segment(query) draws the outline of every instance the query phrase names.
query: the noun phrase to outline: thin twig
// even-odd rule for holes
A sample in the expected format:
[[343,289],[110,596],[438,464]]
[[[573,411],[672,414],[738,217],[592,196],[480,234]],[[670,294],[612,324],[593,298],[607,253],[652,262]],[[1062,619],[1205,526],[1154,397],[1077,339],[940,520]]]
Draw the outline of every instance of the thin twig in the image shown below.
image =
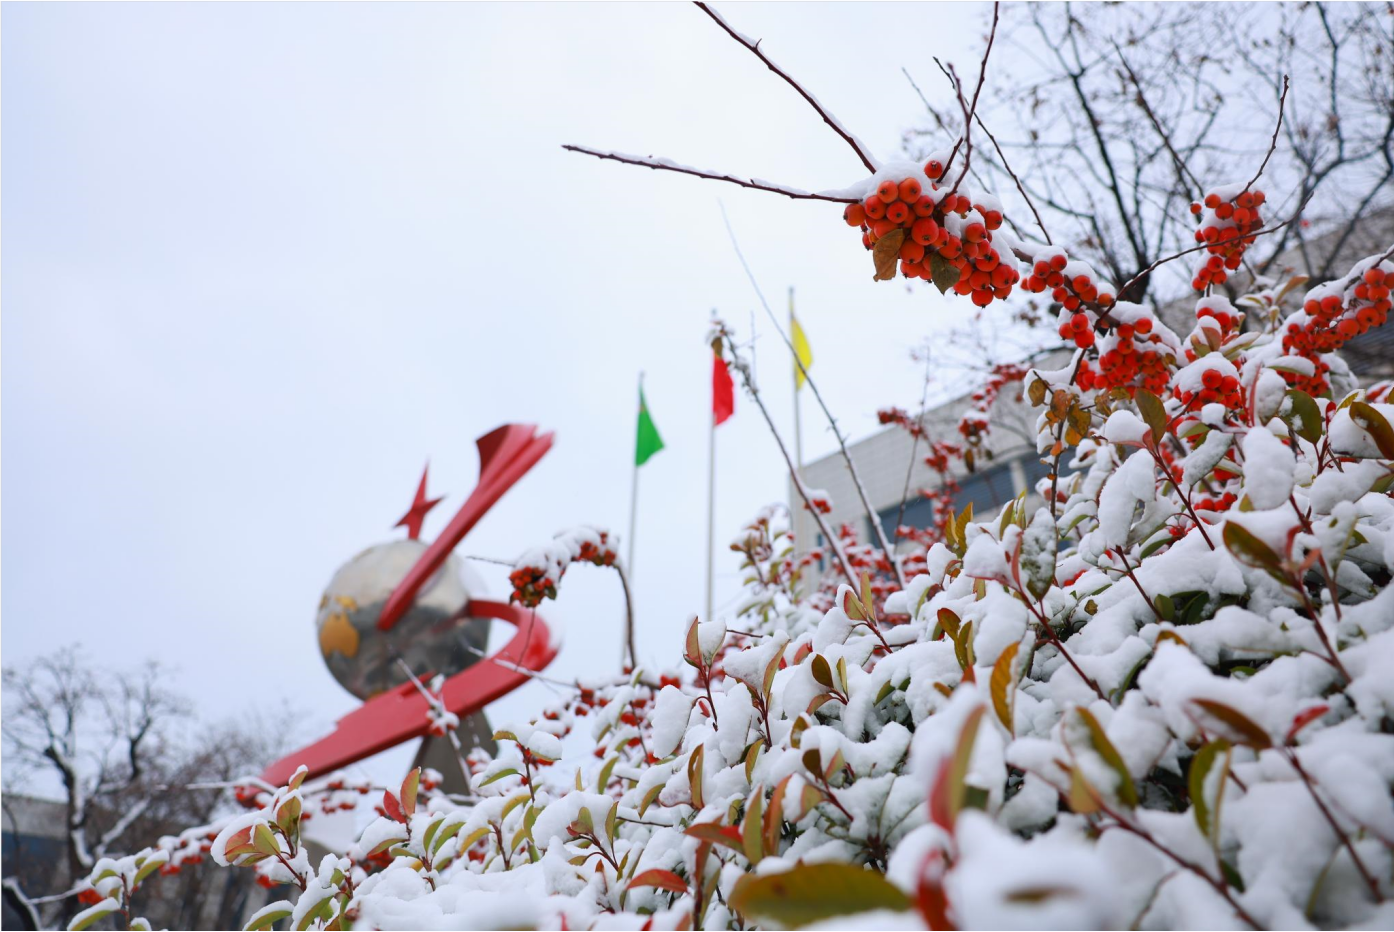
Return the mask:
[[812,503],[811,498],[777,429],[755,385],[748,363],[740,357],[733,342],[723,326],[721,330],[721,337],[730,351],[733,366],[741,376],[743,384],[766,420],[767,425],[785,461],[796,488],[823,535],[827,545],[832,551],[844,575],[854,590],[858,589],[858,582],[849,565],[836,537],[831,532],[818,509]]
[[974,117],[980,128],[985,132],[995,148],[1004,169],[1014,181],[1019,192],[1034,215],[1038,227],[1045,238],[1048,245],[1053,245],[1053,240],[1044,225],[1038,210],[1027,193],[1018,175],[1013,171],[1008,163],[1004,152],[994,136],[984,123],[981,117],[975,112]]
[[1178,175],[1184,183],[1187,178],[1201,197],[1205,194],[1204,186],[1199,182],[1173,146],[1169,136],[1147,101],[1140,80],[1115,40],[1113,46],[1123,66],[1137,91],[1137,101],[1157,132],[1162,142],[1172,159]]
[[1261,176],[1276,148],[1279,133],[1283,124],[1285,101],[1288,92],[1289,84],[1288,76],[1284,74],[1282,90],[1280,95],[1278,119],[1270,142],[1270,146],[1257,172],[1245,187],[1244,191],[1249,191]]
[[887,538],[878,515],[872,507],[863,482],[847,447],[846,440],[803,362],[793,345],[792,341],[770,308],[741,250],[723,205],[719,206],[735,252],[761,304],[792,356],[798,369],[811,389],[838,442],[841,455],[853,479],[853,483],[878,542],[894,570],[898,585],[904,590],[907,584],[903,572]]
[[980,64],[980,71],[971,104],[965,113],[964,140],[964,163],[950,193],[956,193],[970,166],[972,153],[971,126],[985,78],[986,69],[997,31],[1000,4],[994,1],[993,10],[993,17],[988,42]]
[[916,422],[917,430],[912,433],[912,446],[896,523],[897,530],[902,526],[915,464],[918,454],[918,445],[920,434],[925,431],[924,422],[926,411],[928,389],[931,375],[930,362],[930,353],[926,349],[926,368],[924,382],[922,388],[922,397]]
[[795,199],[807,199],[849,204],[858,202],[859,198],[807,192],[795,189],[714,172],[710,172],[680,165],[669,160],[652,157],[641,157],[593,149],[565,143],[562,148],[569,151],[590,155],[600,159],[617,161],[622,163],[692,175],[698,177],[731,183],[744,187],[778,194]]
[[819,115],[857,154],[863,164],[869,172],[874,174],[878,169],[877,164],[864,149],[862,144],[852,135],[822,106],[818,100],[789,75],[773,63],[759,48],[760,40],[752,41],[732,28],[725,20],[704,2],[697,2],[696,6],[710,17],[734,39],[752,53],[772,71],[797,91],[814,109]]

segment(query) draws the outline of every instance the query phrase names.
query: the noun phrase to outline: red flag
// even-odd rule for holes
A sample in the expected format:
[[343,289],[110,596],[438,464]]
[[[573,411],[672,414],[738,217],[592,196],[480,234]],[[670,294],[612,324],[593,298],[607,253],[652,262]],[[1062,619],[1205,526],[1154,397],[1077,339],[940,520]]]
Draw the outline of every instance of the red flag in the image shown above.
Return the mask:
[[713,381],[712,397],[713,401],[713,416],[715,425],[720,425],[734,413],[734,385],[727,365],[720,355],[714,354]]

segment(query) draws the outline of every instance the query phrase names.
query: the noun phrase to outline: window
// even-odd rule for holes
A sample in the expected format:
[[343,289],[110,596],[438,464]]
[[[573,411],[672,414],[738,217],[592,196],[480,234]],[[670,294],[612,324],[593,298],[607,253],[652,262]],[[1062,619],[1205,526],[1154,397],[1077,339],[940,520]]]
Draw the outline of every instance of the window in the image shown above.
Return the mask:
[[[955,496],[954,507],[959,512],[971,502],[975,515],[980,516],[994,512],[1015,498],[1018,492],[1012,473],[1014,463],[1019,463],[1024,474],[1027,490],[1034,490],[1035,483],[1049,473],[1049,467],[1036,456],[1029,454],[1018,459],[998,463],[989,468],[959,478],[960,492]],[[933,503],[917,495],[905,504],[903,523],[916,528],[925,528],[932,525],[934,513]],[[897,504],[880,512],[881,521],[888,538],[893,537],[901,507]]]

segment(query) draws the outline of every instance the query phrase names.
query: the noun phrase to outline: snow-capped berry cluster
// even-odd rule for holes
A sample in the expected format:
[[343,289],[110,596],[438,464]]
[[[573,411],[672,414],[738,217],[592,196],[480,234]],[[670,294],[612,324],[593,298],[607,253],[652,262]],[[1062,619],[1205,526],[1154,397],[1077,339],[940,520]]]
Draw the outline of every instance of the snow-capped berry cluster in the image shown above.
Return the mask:
[[1211,353],[1181,369],[1177,374],[1172,393],[1190,410],[1209,404],[1219,404],[1228,409],[1241,409],[1244,405],[1238,372],[1234,365],[1221,355]]
[[1077,384],[1084,390],[1101,390],[1122,389],[1131,395],[1141,386],[1156,394],[1164,391],[1170,376],[1176,353],[1166,342],[1151,316],[1142,316],[1132,323],[1122,323],[1100,342],[1096,369],[1086,360],[1081,362]]
[[1359,265],[1344,279],[1315,287],[1308,292],[1301,310],[1286,319],[1283,335],[1284,353],[1312,361],[1312,373],[1287,372],[1289,384],[1313,394],[1322,394],[1326,389],[1329,366],[1321,357],[1369,330],[1386,323],[1391,305],[1391,291],[1394,287],[1394,261],[1369,259]]
[[[1037,249],[1032,258],[1032,268],[1022,285],[1023,290],[1033,293],[1042,293],[1049,290],[1053,299],[1068,312],[1074,312],[1083,307],[1106,311],[1116,302],[1116,294],[1112,285],[1100,279],[1089,264],[1080,260],[1071,260],[1062,248],[1044,246]],[[1088,328],[1075,327],[1074,318],[1062,321],[1060,328],[1061,338],[1073,340],[1080,348],[1092,345],[1091,337],[1085,335]],[[1084,323],[1092,323],[1087,316]]]
[[545,599],[556,598],[557,587],[568,566],[576,562],[587,562],[606,567],[615,565],[617,555],[611,544],[609,532],[594,526],[580,526],[558,534],[550,544],[528,550],[518,559],[509,577],[513,590],[510,600],[519,602],[527,607],[536,607]]
[[985,307],[994,300],[1008,297],[1020,276],[1009,249],[999,250],[992,235],[1003,223],[1001,204],[989,195],[970,196],[961,189],[947,188],[939,184],[945,171],[941,158],[932,158],[922,167],[889,167],[880,173],[893,175],[877,181],[874,192],[843,210],[846,223],[863,231],[862,244],[869,250],[886,241],[895,247],[901,275],[951,286],[957,294],[969,296],[978,307]]
[[1193,277],[1192,286],[1196,291],[1205,291],[1210,285],[1226,283],[1229,272],[1239,269],[1245,251],[1255,240],[1254,232],[1262,226],[1260,207],[1265,201],[1265,193],[1240,184],[1220,187],[1206,194],[1203,203],[1191,203],[1190,210],[1197,217],[1199,226],[1195,235],[1196,243],[1208,244]]

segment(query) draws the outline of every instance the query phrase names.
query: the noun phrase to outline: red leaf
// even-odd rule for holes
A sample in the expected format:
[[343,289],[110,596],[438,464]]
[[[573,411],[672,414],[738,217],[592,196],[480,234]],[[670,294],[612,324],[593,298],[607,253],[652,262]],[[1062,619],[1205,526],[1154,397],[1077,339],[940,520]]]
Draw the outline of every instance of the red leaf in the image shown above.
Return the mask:
[[405,824],[407,820],[404,815],[398,800],[391,792],[385,790],[383,797],[383,807],[388,817],[397,822]]
[[714,822],[694,824],[686,829],[685,834],[704,841],[722,845],[743,854],[743,840],[740,830],[735,826],[722,826]]
[[930,930],[954,930],[956,927],[948,916],[949,904],[948,897],[943,885],[943,877],[946,871],[943,853],[935,849],[927,855],[923,864],[917,890],[916,904]]
[[1294,717],[1285,737],[1285,744],[1292,745],[1297,733],[1307,725],[1329,712],[1329,706],[1325,704],[1319,704],[1300,713]]
[[630,888],[642,886],[656,887],[680,894],[687,892],[687,883],[678,875],[670,871],[659,869],[651,869],[637,875],[631,879],[628,885]]

